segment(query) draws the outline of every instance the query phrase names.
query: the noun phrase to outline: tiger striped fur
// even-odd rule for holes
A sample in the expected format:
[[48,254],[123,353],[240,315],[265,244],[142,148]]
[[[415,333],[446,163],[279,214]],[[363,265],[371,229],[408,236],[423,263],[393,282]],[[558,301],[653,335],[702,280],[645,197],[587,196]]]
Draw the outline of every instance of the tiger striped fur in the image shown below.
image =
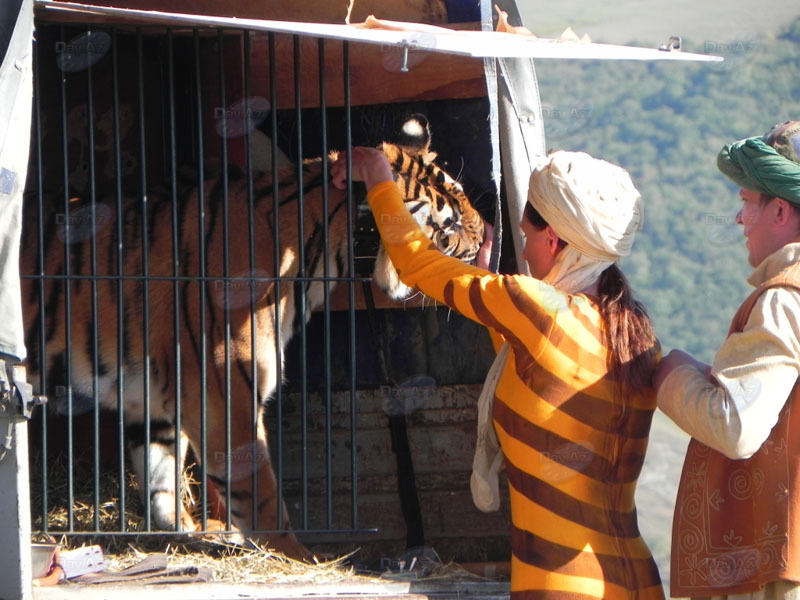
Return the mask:
[[[431,136],[427,119],[421,115],[413,115],[404,124],[399,137],[399,144],[383,143],[381,148],[391,164],[408,209],[424,232],[442,252],[468,262],[474,260],[483,240],[483,220],[468,200],[461,185],[434,163],[436,154],[430,150]],[[401,300],[414,292],[401,282],[382,245],[376,259],[374,278],[394,300]]]
[[[286,345],[302,321],[323,303],[326,282],[304,278],[345,277],[349,248],[346,193],[328,185],[328,214],[323,213],[321,162],[306,164],[301,191],[293,168],[278,171],[279,213],[275,217],[272,174],[262,174],[252,184],[252,218],[246,176],[232,174],[205,183],[202,198],[195,189],[179,193],[175,204],[168,199],[125,197],[118,216],[115,201],[96,204],[92,213],[73,207],[67,219],[44,217],[44,273],[38,273],[35,253],[29,252],[23,274],[44,276],[42,301],[37,278],[23,280],[29,370],[46,373],[50,396],[55,386],[65,385],[75,403],[95,394],[104,409],[118,410],[118,371],[122,376],[125,434],[130,461],[143,495],[149,470],[149,502],[155,527],[193,531],[197,526],[185,506],[176,504],[175,473],[182,466],[187,444],[182,443],[176,457],[176,399],[180,399],[180,431],[200,461],[205,456],[209,476],[222,499],[230,488],[232,520],[241,532],[285,529],[286,533],[252,537],[292,557],[307,558],[310,554],[289,529],[289,517],[280,497],[270,459],[264,420],[265,402],[275,391]],[[429,131],[424,117],[413,117],[418,135],[407,137],[402,146],[389,143],[380,145],[397,174],[397,185],[425,232],[443,251],[470,262],[483,240],[483,223],[458,183],[432,162]],[[409,294],[382,252],[373,277],[395,299]],[[253,458],[245,473],[231,460],[226,448]],[[27,216],[25,248],[35,246],[36,217]],[[73,217],[78,213],[91,216],[91,237]],[[207,411],[207,447],[202,451],[201,411]],[[96,279],[47,278],[68,274],[72,276],[97,275]],[[97,248],[96,272],[91,269],[91,245]],[[66,294],[70,295],[71,319],[65,317]],[[230,419],[230,440],[226,446],[225,419]],[[304,211],[300,220],[298,197],[302,190]],[[173,239],[173,218],[177,218],[177,239]],[[38,345],[44,327],[45,351]],[[249,252],[252,226],[254,253]],[[122,273],[116,266],[121,251]],[[72,220],[69,233],[63,225]],[[65,246],[71,254],[67,265]]]

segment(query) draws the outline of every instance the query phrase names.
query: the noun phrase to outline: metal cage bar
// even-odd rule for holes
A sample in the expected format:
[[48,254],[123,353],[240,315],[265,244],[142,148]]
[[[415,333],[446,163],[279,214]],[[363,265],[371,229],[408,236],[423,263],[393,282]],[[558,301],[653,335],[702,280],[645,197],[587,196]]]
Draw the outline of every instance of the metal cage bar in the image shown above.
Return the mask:
[[[150,423],[151,399],[150,387],[151,383],[150,360],[150,304],[149,273],[149,232],[147,180],[147,159],[145,125],[143,38],[142,28],[137,28],[136,34],[137,50],[137,65],[138,119],[140,154],[140,184],[142,247],[142,269],[143,281],[142,285],[143,339],[143,422]],[[144,498],[149,499],[151,495],[150,476],[151,468],[149,451],[143,453],[143,472],[147,475],[140,484],[144,486]],[[151,503],[147,500],[144,504],[145,520],[145,530],[150,531],[152,527]],[[143,432],[143,447],[148,450],[151,442],[150,427],[146,426]]]
[[[125,311],[125,304],[123,283],[124,269],[124,255],[125,251],[123,225],[122,219],[117,218],[116,223],[117,257],[117,272],[120,278],[117,282],[117,387],[117,432],[120,447],[118,466],[119,500],[118,504],[120,532],[127,529],[126,514],[126,477],[124,449],[125,431],[124,379],[124,348],[126,332],[124,327]],[[112,33],[112,92],[115,186],[114,193],[117,216],[122,214],[122,173],[120,146],[119,58],[117,48],[118,37],[116,28]]]
[[[327,284],[324,288],[323,307],[324,328],[323,333],[323,374],[324,386],[323,390],[325,410],[325,452],[326,528],[333,529],[333,496],[332,419],[332,375],[331,356],[330,289]],[[321,124],[321,156],[325,157],[328,153],[328,126],[326,114],[327,107],[326,84],[327,86],[325,40],[321,38],[318,41],[318,72],[319,100]],[[329,231],[326,223],[323,232],[323,243],[324,275],[326,279],[330,276],[329,263]],[[329,214],[329,191],[326,183],[323,183],[322,189],[323,197],[323,214]],[[322,164],[322,182],[328,182],[328,168],[327,161],[323,159]]]
[[[201,91],[202,86],[199,31],[193,30],[193,59],[195,94],[194,92],[196,119],[195,124],[198,132],[195,163],[197,170],[196,178],[198,210],[198,251],[201,255],[199,276],[204,279],[207,277],[206,267],[205,218],[204,150],[203,129],[203,108]],[[208,412],[207,387],[208,383],[207,362],[207,300],[204,286],[199,286],[199,293],[201,362],[200,366],[201,394],[200,400],[201,420],[200,459],[201,530],[206,530],[208,526],[208,438],[207,434]]]
[[[71,228],[70,219],[66,218],[69,214],[69,181],[67,117],[67,93],[66,78],[61,78],[60,88],[61,94],[61,134],[63,165],[63,195],[64,235],[66,240],[70,240]],[[72,420],[67,422],[67,474],[68,500],[67,513],[68,527],[71,531],[74,526],[74,470],[73,437]],[[67,279],[64,285],[65,341],[67,349],[72,348],[71,309],[71,287],[69,277],[71,269],[70,250],[70,243],[65,243],[64,248],[64,266]],[[68,350],[65,354],[65,363],[64,367],[66,379],[65,393],[67,415],[73,415],[71,354]],[[64,27],[60,28],[62,44],[64,42]]]
[[[155,531],[154,476],[160,467],[149,449],[160,440],[149,424],[159,414],[164,374],[155,372],[153,327],[168,328],[175,342],[171,359],[175,371],[168,375],[169,389],[174,392],[174,451],[175,533],[181,533],[184,440],[178,431],[187,417],[187,356],[179,342],[187,332],[182,322],[189,305],[198,307],[200,441],[195,451],[200,475],[199,531],[207,532],[212,504],[211,465],[218,465],[226,477],[224,527],[233,532],[232,457],[241,432],[232,430],[233,411],[240,409],[240,398],[234,403],[230,283],[236,279],[230,249],[235,231],[233,220],[246,216],[231,213],[229,168],[233,165],[234,142],[222,133],[217,145],[204,138],[209,97],[225,108],[240,82],[246,100],[253,94],[252,33],[245,31],[191,31],[188,37],[169,29],[136,28],[130,33],[112,29],[110,61],[111,85],[103,91],[110,110],[111,175],[105,181],[95,152],[102,82],[90,64],[85,73],[85,97],[74,98],[82,78],[60,77],[58,99],[62,191],[57,201],[64,218],[64,237],[70,242],[70,161],[68,110],[71,101],[87,102],[88,174],[87,200],[93,214],[107,201],[118,217],[111,233],[113,253],[105,256],[97,238],[91,234],[89,274],[73,269],[76,248],[64,243],[64,272],[50,274],[40,253],[35,275],[39,298],[40,384],[43,390],[49,385],[46,346],[47,285],[61,285],[65,336],[63,405],[67,416],[67,518],[65,527],[50,528],[47,510],[53,506],[47,478],[47,439],[53,424],[43,417],[42,529],[59,533],[139,535]],[[298,414],[287,417],[283,402],[292,400],[279,384],[274,392],[274,467],[278,497],[296,493],[300,502],[291,508],[297,532],[338,534],[359,530],[358,489],[356,322],[355,261],[351,244],[345,257],[350,275],[332,274],[328,224],[322,227],[324,269],[322,277],[312,278],[304,245],[298,244],[299,268],[294,276],[281,276],[281,230],[277,226],[273,237],[274,275],[262,278],[258,272],[255,172],[252,131],[244,128],[244,156],[247,185],[247,247],[251,349],[249,409],[251,438],[257,440],[263,412],[259,381],[255,282],[269,282],[277,299],[288,285],[294,288],[297,312],[294,344],[299,348]],[[304,180],[304,148],[317,148],[324,158],[330,145],[328,51],[336,42],[316,41],[316,53],[306,51],[301,36],[290,36],[293,89],[278,78],[279,53],[275,34],[268,33],[266,40],[268,80],[270,113],[262,130],[270,132],[273,215],[283,213],[278,140],[291,136],[297,187],[297,234],[302,241],[310,233],[304,221],[313,182]],[[91,358],[92,523],[87,529],[75,519],[77,449],[90,439],[78,439],[73,432],[76,396],[73,371],[85,347],[73,349],[77,324],[73,285],[91,288],[89,352]],[[114,529],[98,521],[101,508],[101,418],[106,387],[101,356],[104,339],[116,335],[115,366],[108,369],[109,377],[115,376],[115,421],[118,526]],[[224,470],[209,453],[209,288],[224,283],[222,380],[224,389],[224,440]],[[209,269],[207,239],[207,153],[218,158],[222,238],[221,273]],[[331,285],[346,283],[346,382],[334,383],[334,371]],[[321,379],[311,384],[305,359],[313,349],[306,321],[310,318],[308,285],[322,281]],[[126,448],[141,442],[142,531],[134,531],[125,517],[133,505],[128,486]],[[36,107],[38,244],[44,250],[47,188],[43,176],[40,81],[37,77]],[[347,500],[337,495],[339,476],[334,448],[338,435],[348,436],[349,460],[342,461],[349,474],[349,528],[342,510]],[[338,143],[345,147],[353,143],[350,89],[350,46],[343,41],[344,130]],[[124,167],[122,119],[125,88],[131,97],[133,150],[139,166],[129,174]],[[157,206],[163,200],[172,238],[169,261],[163,260],[153,240]],[[194,248],[201,257],[198,272],[188,272],[180,237],[192,228],[198,233]],[[304,70],[317,60],[317,113],[307,113]],[[337,421],[334,386],[348,387],[348,432],[333,429]],[[259,483],[259,456],[250,456],[252,471],[252,530],[258,533]],[[99,325],[107,289],[115,289],[114,327],[110,330]],[[292,119],[292,134],[280,131],[279,92],[294,93],[294,108],[284,108],[281,118]],[[185,200],[179,165],[194,164],[193,183],[197,196]],[[152,311],[166,287],[170,289],[171,327]],[[129,266],[129,227],[142,235],[135,260],[141,262],[141,273]],[[279,302],[274,303],[275,352],[280,356],[285,345]],[[350,181],[347,192],[347,235],[353,239],[355,199]],[[131,341],[140,337],[142,346],[134,351],[141,371],[127,371]],[[298,446],[287,452],[286,443],[296,435],[285,431],[285,418],[297,423]],[[319,453],[312,445],[311,424],[319,421],[324,447]],[[197,222],[186,225],[183,214],[188,202],[197,202]],[[323,214],[330,214],[330,191],[324,183],[320,192]],[[281,502],[277,503],[276,531],[288,530]],[[141,311],[141,326],[128,326],[129,311]],[[228,115],[224,109],[219,115],[221,132],[229,131]],[[318,140],[312,145],[306,139],[319,118]],[[163,181],[167,190],[161,201],[153,189]],[[277,382],[283,382],[282,361],[276,360]],[[241,43],[238,54],[227,48],[232,38]],[[230,65],[241,59],[241,82]],[[142,413],[135,412],[126,402],[141,401]],[[330,177],[325,159],[321,166],[323,183]],[[70,36],[63,25],[58,30],[62,44]],[[100,181],[110,189],[106,197],[100,190]],[[187,88],[193,97],[182,105]],[[210,70],[203,57],[211,55]],[[198,285],[198,295],[187,291]],[[352,172],[348,154],[348,180]],[[141,414],[143,427],[136,429]]]
[[[42,150],[40,142],[42,138],[40,76],[41,69],[40,64],[39,44],[33,44],[34,75],[33,79],[34,91],[33,121],[34,133],[34,141],[33,148],[35,165],[34,174],[36,182],[37,238],[37,248],[44,248],[44,229],[43,224],[45,211],[44,207],[43,178],[42,174],[43,166]],[[47,390],[47,363],[45,351],[46,337],[45,322],[45,266],[44,253],[39,251],[36,266],[38,300],[39,306],[38,314],[39,338],[38,361],[39,367],[39,390]],[[41,520],[44,530],[47,531],[49,499],[48,495],[47,460],[43,458],[41,462]],[[40,411],[41,419],[41,449],[43,457],[47,457],[48,447],[48,418],[47,411]]]
[[[351,507],[352,527],[355,531],[358,527],[358,464],[356,432],[357,424],[356,418],[357,412],[356,387],[356,368],[355,361],[350,361],[350,403],[351,419],[350,424],[351,432],[350,436],[351,454]],[[346,40],[343,44],[343,71],[345,122],[345,148],[352,148],[352,129],[350,79],[350,45]],[[349,352],[350,357],[354,357],[356,353],[355,340],[355,281],[351,279],[348,283],[348,302]],[[352,240],[354,235],[353,209],[354,203],[352,181],[352,165],[350,152],[346,160],[347,200],[348,213],[347,226],[348,239]],[[348,273],[355,274],[355,264],[352,243],[349,248],[348,259]]]
[[[176,278],[181,274],[180,243],[180,218],[177,173],[177,155],[175,97],[175,67],[173,31],[170,27],[167,31],[167,93],[169,168],[169,172],[172,224],[172,263],[173,273]],[[182,382],[181,373],[182,369],[181,334],[181,288],[177,279],[173,283],[173,318],[175,369],[174,420],[175,432],[175,455],[176,459],[174,467],[175,513],[175,531],[181,531],[182,527],[181,521],[182,505],[181,501],[183,484],[182,480],[184,448],[185,443],[181,434],[182,410]],[[149,452],[149,447],[144,450]]]
[[[254,444],[258,438],[258,420],[260,399],[258,393],[257,344],[257,329],[255,305],[256,301],[254,279],[250,279],[248,283],[250,320],[251,349],[250,374],[252,381],[250,402],[251,440]],[[248,275],[254,278],[256,274],[254,189],[251,140],[250,129],[245,127],[245,165],[247,186],[248,224]],[[243,37],[242,60],[244,67],[243,89],[245,106],[249,106],[251,95],[251,33],[245,30],[241,33]],[[258,452],[252,452],[250,459],[250,467],[252,475],[251,488],[252,497],[251,502],[252,517],[250,526],[254,530],[258,530],[258,506],[259,502],[258,483]]]
[[[231,429],[230,425],[231,415],[231,370],[230,351],[231,341],[229,288],[225,285],[224,331],[225,349],[224,353],[225,385],[225,447],[226,481],[231,481]],[[223,274],[226,282],[230,280],[230,258],[229,251],[230,237],[228,183],[228,155],[227,138],[223,135],[221,139],[223,226]],[[221,107],[227,106],[225,86],[225,46],[224,33],[221,29],[218,33],[219,97]],[[226,491],[226,510],[225,521],[227,530],[232,528],[232,491],[228,485]],[[227,114],[223,111],[223,120],[222,127],[223,131],[227,131]]]
[[[91,307],[92,321],[91,325],[92,365],[92,434],[94,442],[93,455],[93,504],[94,508],[93,515],[94,528],[99,530],[100,483],[99,470],[100,451],[99,402],[99,374],[98,308],[97,297],[97,279],[91,279]],[[95,185],[96,175],[95,159],[93,150],[95,143],[93,71],[91,64],[86,71],[87,125],[88,146],[90,150],[89,155],[89,179],[88,183],[89,197],[93,226],[96,226],[96,216],[97,202]],[[90,238],[90,270],[93,277],[97,275],[97,238],[93,234]],[[87,390],[81,390],[84,396]]]
[[[308,433],[307,424],[308,420],[307,403],[308,394],[307,377],[307,365],[305,359],[307,355],[307,345],[306,310],[307,306],[306,287],[302,285],[295,287],[295,294],[299,293],[299,299],[296,304],[299,309],[299,320],[300,329],[298,333],[300,342],[301,362],[300,369],[301,407],[301,478],[302,516],[301,520],[303,529],[308,529]],[[304,213],[304,195],[303,150],[302,83],[301,79],[302,59],[300,41],[300,36],[293,35],[293,45],[295,109],[297,148],[297,166],[298,239],[305,240]],[[306,274],[306,258],[304,244],[299,244],[299,275],[304,278]]]
[[[279,498],[284,498],[284,470],[283,401],[282,386],[278,385],[275,391],[276,419],[276,436],[277,446],[275,470],[276,478],[276,492]],[[269,59],[269,72],[270,102],[272,107],[277,107],[278,103],[277,86],[277,70],[275,33],[269,32],[268,37]],[[273,252],[274,260],[273,271],[276,276],[275,283],[275,298],[281,297],[280,259],[280,228],[275,228],[273,239]],[[270,128],[272,140],[272,170],[273,174],[278,172],[278,157],[277,148],[278,130],[277,111],[273,109],[270,113]],[[277,301],[274,310],[275,348],[276,354],[280,357],[282,353],[283,342],[282,335],[282,322]],[[273,214],[278,215],[280,208],[280,201],[278,177],[272,177]],[[285,527],[282,503],[278,502],[276,506],[276,522],[278,529]],[[283,381],[283,367],[282,360],[276,361],[277,381]]]

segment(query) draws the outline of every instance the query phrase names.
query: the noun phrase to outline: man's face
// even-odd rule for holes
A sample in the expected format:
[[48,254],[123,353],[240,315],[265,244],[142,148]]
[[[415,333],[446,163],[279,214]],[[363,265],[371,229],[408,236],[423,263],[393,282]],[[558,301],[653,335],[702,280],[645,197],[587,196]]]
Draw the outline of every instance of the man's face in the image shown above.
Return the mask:
[[756,191],[741,188],[740,193],[742,200],[742,206],[736,217],[736,222],[743,226],[743,233],[746,239],[746,246],[748,250],[748,261],[751,266],[755,267],[774,250],[774,243],[769,234],[766,219],[762,219],[763,208],[761,202],[762,194]]

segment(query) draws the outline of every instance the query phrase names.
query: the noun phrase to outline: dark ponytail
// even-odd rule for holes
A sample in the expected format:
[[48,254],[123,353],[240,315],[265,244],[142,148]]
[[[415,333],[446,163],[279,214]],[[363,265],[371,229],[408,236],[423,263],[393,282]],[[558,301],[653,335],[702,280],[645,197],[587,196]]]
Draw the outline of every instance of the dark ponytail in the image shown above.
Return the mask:
[[[615,263],[600,274],[598,281],[598,291],[600,303],[600,312],[605,322],[606,344],[609,351],[609,370],[621,388],[624,397],[628,397],[635,389],[651,386],[651,376],[656,363],[656,356],[660,347],[644,305],[634,298],[627,279]],[[535,227],[540,230],[549,225],[530,203],[527,203],[523,216]],[[559,239],[560,248],[568,244],[563,240]]]
[[656,356],[660,347],[644,305],[635,299],[625,276],[616,264],[612,264],[600,276],[598,282],[598,292],[600,299],[600,311],[606,325],[606,340],[609,351],[610,369],[626,397],[636,388],[650,387],[652,372],[656,364]]

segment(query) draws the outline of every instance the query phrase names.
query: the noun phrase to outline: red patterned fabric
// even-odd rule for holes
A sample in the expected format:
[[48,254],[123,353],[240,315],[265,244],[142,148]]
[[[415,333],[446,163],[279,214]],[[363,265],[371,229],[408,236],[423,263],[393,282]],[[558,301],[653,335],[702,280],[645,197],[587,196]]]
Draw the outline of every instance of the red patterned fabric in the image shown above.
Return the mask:
[[[732,460],[694,439],[689,443],[679,488],[673,524],[671,579],[671,595],[700,597],[757,591],[767,583],[778,580],[800,581],[800,520],[797,516],[800,505],[800,488],[797,484],[800,462],[800,385],[795,385],[769,437],[753,456],[744,460]],[[800,292],[800,264],[794,264],[760,286],[746,299],[732,320],[729,335],[743,330],[752,309],[761,294],[773,287],[793,288]]]

